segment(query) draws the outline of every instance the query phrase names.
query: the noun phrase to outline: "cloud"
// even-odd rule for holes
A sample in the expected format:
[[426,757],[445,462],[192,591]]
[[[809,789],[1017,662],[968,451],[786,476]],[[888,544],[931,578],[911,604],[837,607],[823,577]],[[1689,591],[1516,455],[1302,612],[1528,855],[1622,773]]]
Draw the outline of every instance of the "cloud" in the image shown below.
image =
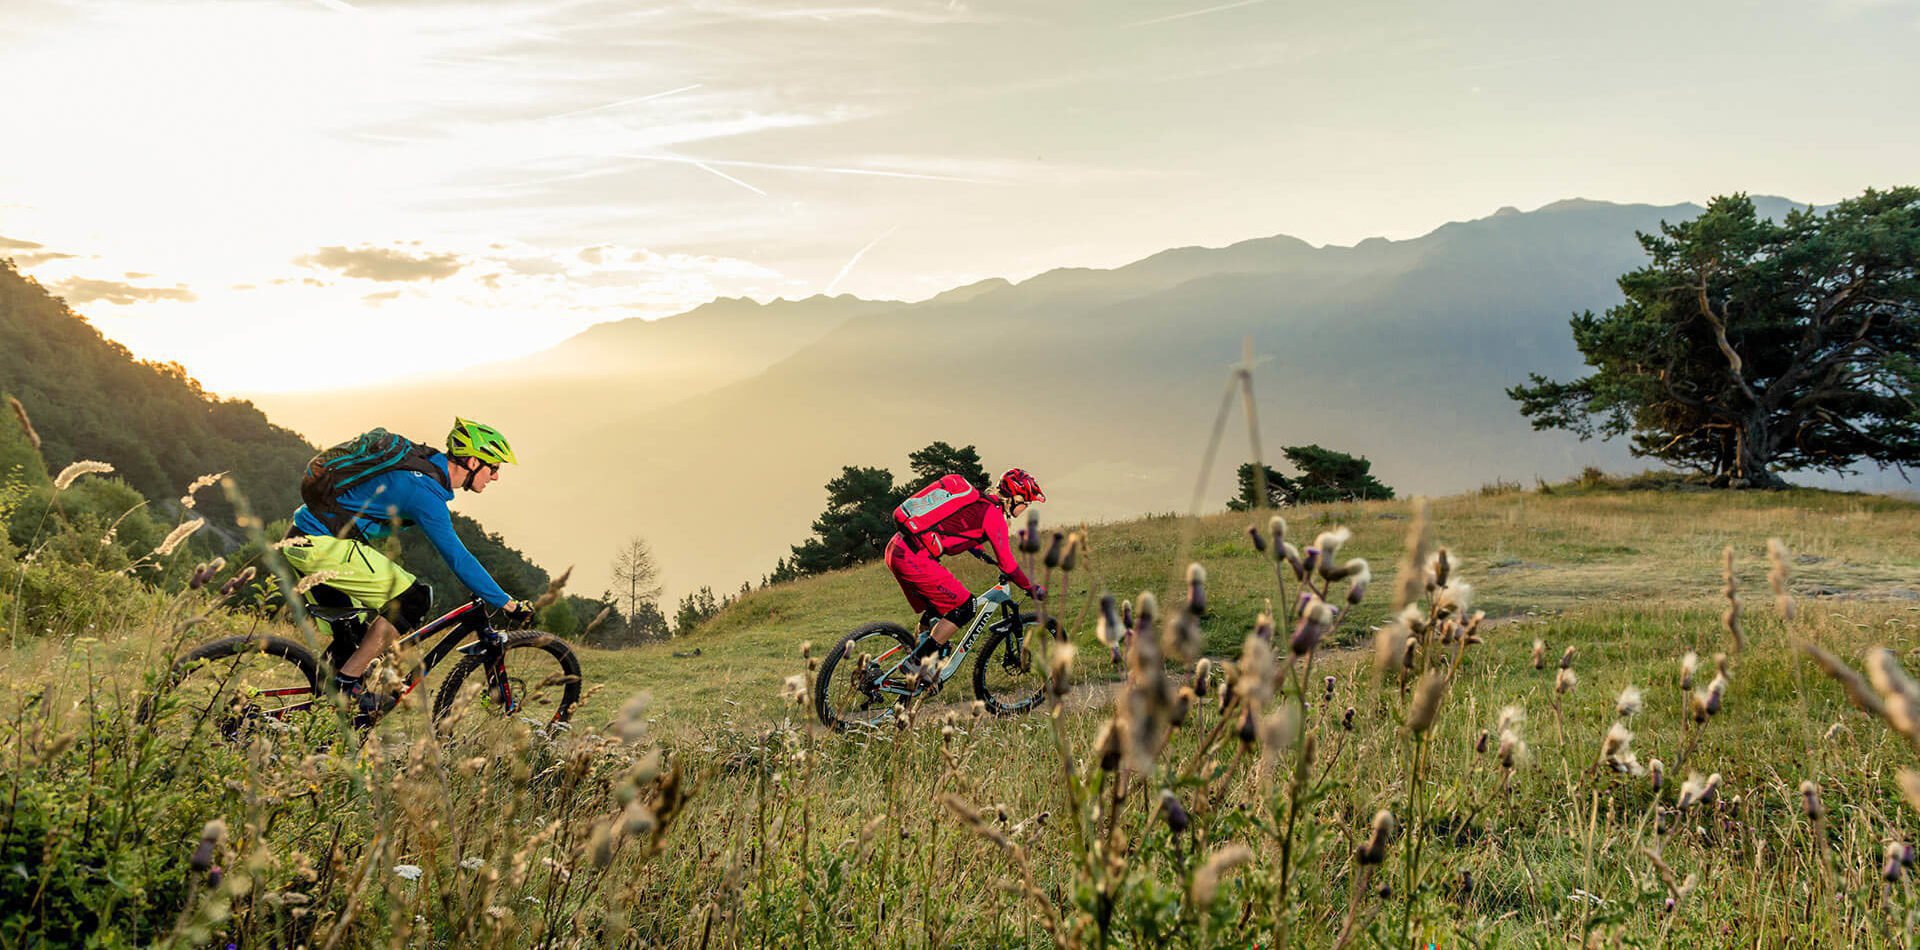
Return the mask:
[[0,250],[37,250],[43,248],[43,244],[0,236]]
[[377,306],[385,302],[397,299],[400,295],[402,291],[396,290],[371,293],[363,296],[362,300],[368,304]]
[[65,298],[70,305],[79,305],[100,301],[110,304],[123,306],[141,302],[168,301],[193,302],[199,298],[182,284],[171,288],[139,287],[125,282],[75,277],[52,284],[55,293]]
[[350,248],[342,246],[326,246],[313,253],[295,259],[293,263],[338,271],[345,276],[382,282],[440,280],[456,273],[464,266],[457,255],[449,253],[429,253],[412,254],[402,250],[369,246]]
[[75,259],[77,255],[48,251],[19,254],[13,257],[15,265],[20,268],[30,268],[53,260]]

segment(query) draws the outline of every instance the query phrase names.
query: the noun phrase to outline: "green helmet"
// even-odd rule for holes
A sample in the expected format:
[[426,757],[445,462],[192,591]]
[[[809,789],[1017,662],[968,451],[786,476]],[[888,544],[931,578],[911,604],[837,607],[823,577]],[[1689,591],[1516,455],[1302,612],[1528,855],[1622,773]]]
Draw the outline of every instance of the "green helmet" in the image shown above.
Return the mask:
[[505,437],[496,429],[488,425],[457,417],[447,440],[447,455],[457,457],[472,457],[493,465],[515,463],[517,460]]

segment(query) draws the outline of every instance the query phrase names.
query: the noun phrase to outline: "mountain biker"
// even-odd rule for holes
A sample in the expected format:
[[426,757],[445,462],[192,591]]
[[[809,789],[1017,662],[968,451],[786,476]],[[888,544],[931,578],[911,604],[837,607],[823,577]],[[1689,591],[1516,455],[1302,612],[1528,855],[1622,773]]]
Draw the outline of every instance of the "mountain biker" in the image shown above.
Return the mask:
[[419,526],[460,581],[489,606],[516,620],[531,616],[531,605],[512,599],[473,556],[453,530],[449,508],[455,488],[480,494],[499,477],[499,466],[517,461],[510,445],[495,428],[457,417],[442,452],[423,448],[420,468],[394,468],[363,481],[333,499],[338,526],[329,528],[328,519],[305,504],[296,511],[283,553],[292,568],[301,575],[330,572],[323,584],[360,607],[378,611],[354,652],[336,668],[335,685],[358,706],[360,721],[367,721],[378,706],[378,698],[364,688],[360,678],[375,657],[424,621],[432,605],[430,587],[383,554],[374,544],[391,536],[396,527]]
[[[911,678],[922,677],[921,660],[942,649],[959,628],[973,618],[975,607],[973,595],[938,559],[947,554],[970,553],[997,566],[1001,574],[1037,600],[1045,600],[1046,589],[1032,583],[1019,566],[1009,539],[1008,522],[1022,514],[1030,504],[1046,500],[1037,480],[1023,470],[1012,467],[997,479],[995,492],[984,493],[922,533],[901,530],[890,539],[883,558],[913,609],[923,614],[922,636],[901,671]],[[954,484],[965,494],[964,476],[946,475],[933,485]],[[991,558],[978,550],[984,545],[991,548]]]

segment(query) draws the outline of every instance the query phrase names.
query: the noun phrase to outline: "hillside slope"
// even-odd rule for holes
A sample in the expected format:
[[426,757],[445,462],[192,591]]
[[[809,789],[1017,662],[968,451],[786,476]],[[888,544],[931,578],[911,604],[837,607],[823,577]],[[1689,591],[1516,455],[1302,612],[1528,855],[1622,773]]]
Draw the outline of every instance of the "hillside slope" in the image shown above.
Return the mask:
[[[1721,547],[1735,547],[1743,591],[1766,590],[1765,541],[1780,536],[1794,553],[1797,595],[1833,605],[1920,602],[1920,503],[1882,496],[1803,490],[1775,493],[1581,491],[1562,487],[1553,494],[1519,491],[1440,498],[1429,507],[1434,540],[1449,547],[1459,576],[1474,585],[1474,608],[1486,611],[1503,642],[1519,641],[1560,625],[1588,623],[1629,606],[1644,613],[1717,608]],[[758,590],[729,606],[690,636],[633,650],[588,652],[588,679],[609,684],[595,700],[589,723],[612,716],[621,698],[650,691],[663,718],[687,729],[711,726],[718,717],[753,719],[787,714],[777,694],[782,679],[800,670],[799,644],[810,641],[818,658],[852,628],[874,619],[910,624],[912,615],[884,566],[873,564]],[[1168,605],[1182,603],[1184,586],[1176,566],[1184,519],[1159,517],[1091,526],[1087,556],[1069,584],[1055,583],[1053,606],[1082,649],[1082,674],[1102,680],[1113,672],[1093,637],[1093,609],[1102,590],[1126,597],[1151,589]],[[1210,654],[1232,657],[1274,590],[1272,567],[1248,543],[1249,515],[1221,514],[1198,519],[1190,558],[1208,569],[1211,613],[1204,623]],[[1367,558],[1374,567],[1373,591],[1389,593],[1410,510],[1405,502],[1373,502],[1287,510],[1290,535],[1301,546],[1337,524],[1355,532],[1342,554]],[[1387,596],[1379,592],[1355,611],[1344,640],[1352,646],[1385,617]],[[983,565],[960,558],[955,571],[976,591],[993,582]],[[963,680],[949,683],[949,699],[970,700]]]

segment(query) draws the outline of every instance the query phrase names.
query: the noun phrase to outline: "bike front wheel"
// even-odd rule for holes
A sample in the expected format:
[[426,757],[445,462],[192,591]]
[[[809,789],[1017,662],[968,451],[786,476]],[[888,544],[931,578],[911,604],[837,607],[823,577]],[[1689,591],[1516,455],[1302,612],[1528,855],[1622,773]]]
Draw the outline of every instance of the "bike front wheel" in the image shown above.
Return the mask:
[[519,715],[546,727],[568,723],[579,702],[583,679],[578,658],[565,641],[545,632],[530,631],[511,634],[504,638],[496,652],[464,655],[449,673],[434,698],[433,719],[442,724],[459,703],[463,687],[477,671],[481,673],[478,690],[467,709],[469,714],[480,711],[501,715]]
[[[985,704],[987,711],[996,715],[1019,715],[1030,711],[1043,703],[1047,681],[1044,635],[1038,633],[1041,623],[1035,613],[1021,613],[1017,618],[1003,617],[991,626],[989,639],[975,661],[973,675],[975,696]],[[1057,624],[1050,619],[1047,627],[1057,629]]]
[[865,624],[847,635],[822,660],[814,690],[815,710],[821,722],[835,731],[879,725],[896,714],[896,707],[912,689],[898,674],[888,675],[912,652],[916,641],[906,629],[889,621]]

